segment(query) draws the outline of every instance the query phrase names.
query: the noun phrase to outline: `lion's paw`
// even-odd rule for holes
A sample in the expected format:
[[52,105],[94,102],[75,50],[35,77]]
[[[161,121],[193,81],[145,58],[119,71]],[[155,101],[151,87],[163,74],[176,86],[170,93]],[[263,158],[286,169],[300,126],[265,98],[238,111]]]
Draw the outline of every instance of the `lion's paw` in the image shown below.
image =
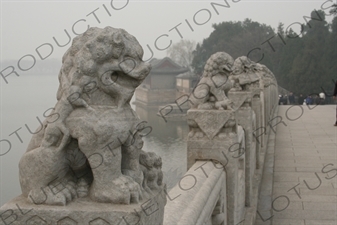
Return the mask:
[[90,197],[95,201],[107,203],[124,204],[137,203],[143,198],[142,194],[141,189],[138,183],[134,181],[131,177],[120,175],[119,177],[103,185],[98,187],[94,182],[90,192]]

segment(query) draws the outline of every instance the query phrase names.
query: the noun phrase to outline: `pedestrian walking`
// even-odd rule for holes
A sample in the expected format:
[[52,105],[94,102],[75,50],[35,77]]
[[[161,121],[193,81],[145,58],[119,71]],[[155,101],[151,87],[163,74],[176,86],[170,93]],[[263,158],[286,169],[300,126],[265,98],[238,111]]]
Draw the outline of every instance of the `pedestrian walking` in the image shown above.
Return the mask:
[[295,97],[293,93],[294,92],[290,92],[289,97],[288,95],[288,100],[290,105],[294,105],[295,103]]
[[300,94],[300,95],[298,99],[298,103],[299,105],[303,105],[305,98],[303,95],[304,94]]
[[[336,104],[337,90],[337,82],[336,80],[333,94],[333,98],[335,101]],[[336,106],[336,120],[334,124],[334,126],[337,126],[337,104]]]

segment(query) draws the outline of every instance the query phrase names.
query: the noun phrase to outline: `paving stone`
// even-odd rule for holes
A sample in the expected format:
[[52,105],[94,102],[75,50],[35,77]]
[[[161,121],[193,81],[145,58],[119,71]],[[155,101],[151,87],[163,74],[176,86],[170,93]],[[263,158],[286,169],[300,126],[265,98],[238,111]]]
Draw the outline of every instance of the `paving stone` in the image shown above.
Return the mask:
[[304,183],[306,188],[311,189],[316,189],[316,187],[331,187],[333,183],[333,181],[332,180],[328,180],[323,177],[323,175],[319,174],[321,180],[320,182],[318,178],[306,178],[300,177],[299,180],[300,183]]
[[332,184],[335,189],[337,189],[337,182],[333,183]]
[[[291,152],[292,153],[293,152],[293,148],[291,147],[282,147],[281,151],[278,151],[274,153],[277,154],[288,153]],[[278,150],[280,149],[279,147]]]
[[337,224],[337,220],[305,220],[305,225],[335,225]]
[[332,211],[336,210],[337,212],[337,203],[315,202],[303,202],[303,206],[304,210],[323,210]]
[[320,156],[317,152],[317,154],[310,155],[304,154],[306,155],[298,155],[294,156],[295,161],[298,162],[299,162],[299,160],[315,161],[320,160],[321,160]]
[[305,187],[304,183],[301,183],[297,181],[274,181],[274,185],[272,186],[277,187],[283,187],[288,188],[288,190],[293,187],[297,185],[297,184],[301,184],[297,186],[298,188]]
[[[335,114],[336,105],[326,105],[324,106],[312,106],[312,109],[301,106],[303,109],[303,114],[297,121],[291,121],[287,120],[285,114],[289,106],[279,106],[279,115],[288,126],[278,126],[275,143],[273,189],[272,202],[274,202],[272,225],[337,225],[337,128],[332,126]],[[257,216],[256,225],[267,224],[262,219]],[[290,111],[288,111],[289,115],[296,116],[296,107]],[[311,188],[317,188],[314,190],[308,189],[307,185]],[[294,191],[297,190],[298,194]]]
[[295,167],[296,165],[294,161],[295,160],[276,160],[274,164],[275,164],[275,167]]
[[323,166],[321,167],[296,167],[296,171],[301,172],[310,172],[314,173],[315,172],[320,173],[323,167]]
[[307,225],[304,222],[304,220],[296,219],[295,220],[289,219],[274,219],[272,220],[273,224],[274,225]]
[[295,159],[295,163],[298,164],[314,165],[323,165],[324,163],[319,157],[313,158],[303,158],[299,157]]
[[311,190],[306,188],[300,188],[300,193],[305,195],[306,194],[322,195],[333,196],[337,196],[337,189],[333,188],[332,186],[330,187],[323,187],[321,186],[315,190]]
[[[281,201],[281,200],[290,202],[301,202],[302,197],[303,197],[299,192],[298,196],[297,193],[292,189],[293,190],[285,191],[280,191],[279,193],[275,192],[273,192],[272,201]],[[279,199],[281,199],[280,200],[276,200]],[[294,201],[295,200],[297,201]]]
[[337,219],[337,215],[335,210],[327,210],[323,211],[313,210],[287,210],[287,209],[281,212],[274,213],[274,218],[277,219],[299,219],[318,220],[335,220]]
[[295,174],[281,174],[284,173],[288,173],[286,172],[275,172],[274,175],[274,180],[275,182],[284,181],[295,181],[293,182],[299,181],[299,176]]
[[284,155],[279,155],[275,156],[275,160],[283,160],[281,161],[286,160],[294,160],[295,158],[294,154],[288,154]]
[[297,154],[295,153],[302,153],[306,154],[310,155],[308,154],[313,154],[318,153],[317,148],[316,150],[315,146],[311,145],[310,147],[297,146],[293,148],[295,155]]
[[[296,202],[300,201],[305,202],[322,202],[333,203],[337,202],[337,196],[332,196],[314,195],[302,195],[301,193],[299,197],[295,192],[296,191],[291,191],[293,192],[287,192],[292,194],[287,194],[285,195],[289,198],[290,202]],[[276,195],[272,197],[274,199],[280,195]],[[300,197],[302,198],[299,198]]]
[[296,167],[275,167],[274,170],[276,172],[295,172],[296,171]]
[[327,159],[331,159],[331,155],[324,155],[320,154],[321,161],[322,160]]
[[272,199],[272,210],[276,212],[282,211],[285,210],[303,210],[303,207],[302,202],[291,202],[285,197],[284,196],[286,195],[280,195],[277,197]]
[[[280,186],[276,186],[276,184],[273,188],[273,193],[276,194],[274,193],[285,194],[289,194],[288,191],[290,189],[296,185],[297,184],[292,184],[294,185]],[[302,188],[298,188],[299,191]]]

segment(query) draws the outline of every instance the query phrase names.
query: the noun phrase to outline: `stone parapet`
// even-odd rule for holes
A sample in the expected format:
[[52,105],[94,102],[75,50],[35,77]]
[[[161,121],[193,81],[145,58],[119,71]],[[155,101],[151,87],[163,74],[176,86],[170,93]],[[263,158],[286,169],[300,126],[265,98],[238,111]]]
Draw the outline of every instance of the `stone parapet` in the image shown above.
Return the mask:
[[212,224],[227,225],[226,194],[226,174],[221,164],[208,161],[197,161],[188,171],[177,185],[169,192],[169,196],[175,197],[175,199],[171,199],[167,204],[165,208],[164,225],[187,225],[191,224],[195,225]]
[[[253,62],[246,57],[239,57],[234,61],[227,53],[219,52],[211,56],[207,62],[201,79],[191,95],[192,104],[187,113],[187,120],[190,130],[187,142],[187,166],[189,170],[185,177],[195,170],[201,162],[210,161],[223,166],[226,174],[225,186],[226,190],[226,221],[208,221],[203,220],[204,224],[228,224],[233,225],[244,224],[251,225],[255,223],[258,194],[262,175],[262,169],[264,162],[264,155],[269,135],[272,129],[272,121],[277,103],[277,83],[275,77],[268,68],[263,65]],[[170,210],[165,213],[165,218],[168,218],[178,211],[171,210],[174,205],[183,211],[193,211],[193,216],[199,215],[197,208],[203,207],[208,210],[209,205],[202,203],[198,206],[187,204],[182,204],[186,207],[191,207],[191,210],[179,207],[183,200],[178,200],[174,203],[169,204]],[[187,220],[181,220],[180,215],[177,224],[183,221],[187,224],[200,224]],[[201,196],[197,193],[193,198],[206,198],[210,195]],[[169,193],[176,193],[177,186]],[[214,182],[209,186],[214,186],[218,183]],[[170,220],[165,220],[167,225]]]
[[255,137],[252,135],[256,128],[256,115],[251,106],[252,104],[252,92],[242,91],[229,91],[229,98],[234,102],[236,110],[235,114],[238,124],[242,127],[245,132],[245,149],[244,153],[245,161],[245,190],[246,188],[245,195],[245,203],[248,208],[251,204],[253,193],[253,182],[257,163],[256,150],[256,144]]
[[122,224],[135,225],[162,224],[162,220],[164,212],[164,207],[166,203],[166,195],[164,189],[163,189],[152,197],[137,204],[125,205],[119,205],[113,204],[92,202],[89,198],[85,198],[77,199],[66,206],[59,206],[37,205],[31,203],[22,195],[15,198],[0,208],[0,225],[24,225],[22,224],[31,225],[109,225]]
[[234,111],[230,110],[196,110],[190,109],[187,114],[188,123],[190,127],[190,131],[187,146],[188,168],[192,168],[197,161],[202,160],[211,160],[215,162],[219,162],[225,169],[227,176],[226,180],[227,200],[227,224],[236,224],[244,219],[245,205],[245,133],[241,126],[237,126],[237,123]]

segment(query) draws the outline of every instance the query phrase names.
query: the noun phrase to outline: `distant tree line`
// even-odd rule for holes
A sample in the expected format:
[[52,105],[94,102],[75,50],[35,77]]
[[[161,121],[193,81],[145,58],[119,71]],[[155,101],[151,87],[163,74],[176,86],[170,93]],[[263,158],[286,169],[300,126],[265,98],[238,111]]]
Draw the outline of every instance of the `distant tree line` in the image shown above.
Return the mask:
[[[246,55],[254,61],[266,65],[275,75],[280,86],[298,95],[301,93],[305,95],[322,92],[322,87],[327,93],[331,93],[334,86],[331,80],[337,80],[337,19],[336,12],[337,4],[329,12],[335,16],[330,24],[326,21],[326,12],[319,10],[312,11],[310,16],[303,16],[304,23],[295,22],[286,27],[283,23],[279,24],[276,31],[271,27],[265,24],[261,24],[248,19],[242,22],[224,22],[217,24],[213,24],[214,31],[201,44],[197,44],[196,48],[193,54],[192,68],[196,74],[201,74],[206,61],[211,55],[219,51],[224,51],[232,55],[234,59],[240,56]],[[293,30],[301,30],[296,32]]]

